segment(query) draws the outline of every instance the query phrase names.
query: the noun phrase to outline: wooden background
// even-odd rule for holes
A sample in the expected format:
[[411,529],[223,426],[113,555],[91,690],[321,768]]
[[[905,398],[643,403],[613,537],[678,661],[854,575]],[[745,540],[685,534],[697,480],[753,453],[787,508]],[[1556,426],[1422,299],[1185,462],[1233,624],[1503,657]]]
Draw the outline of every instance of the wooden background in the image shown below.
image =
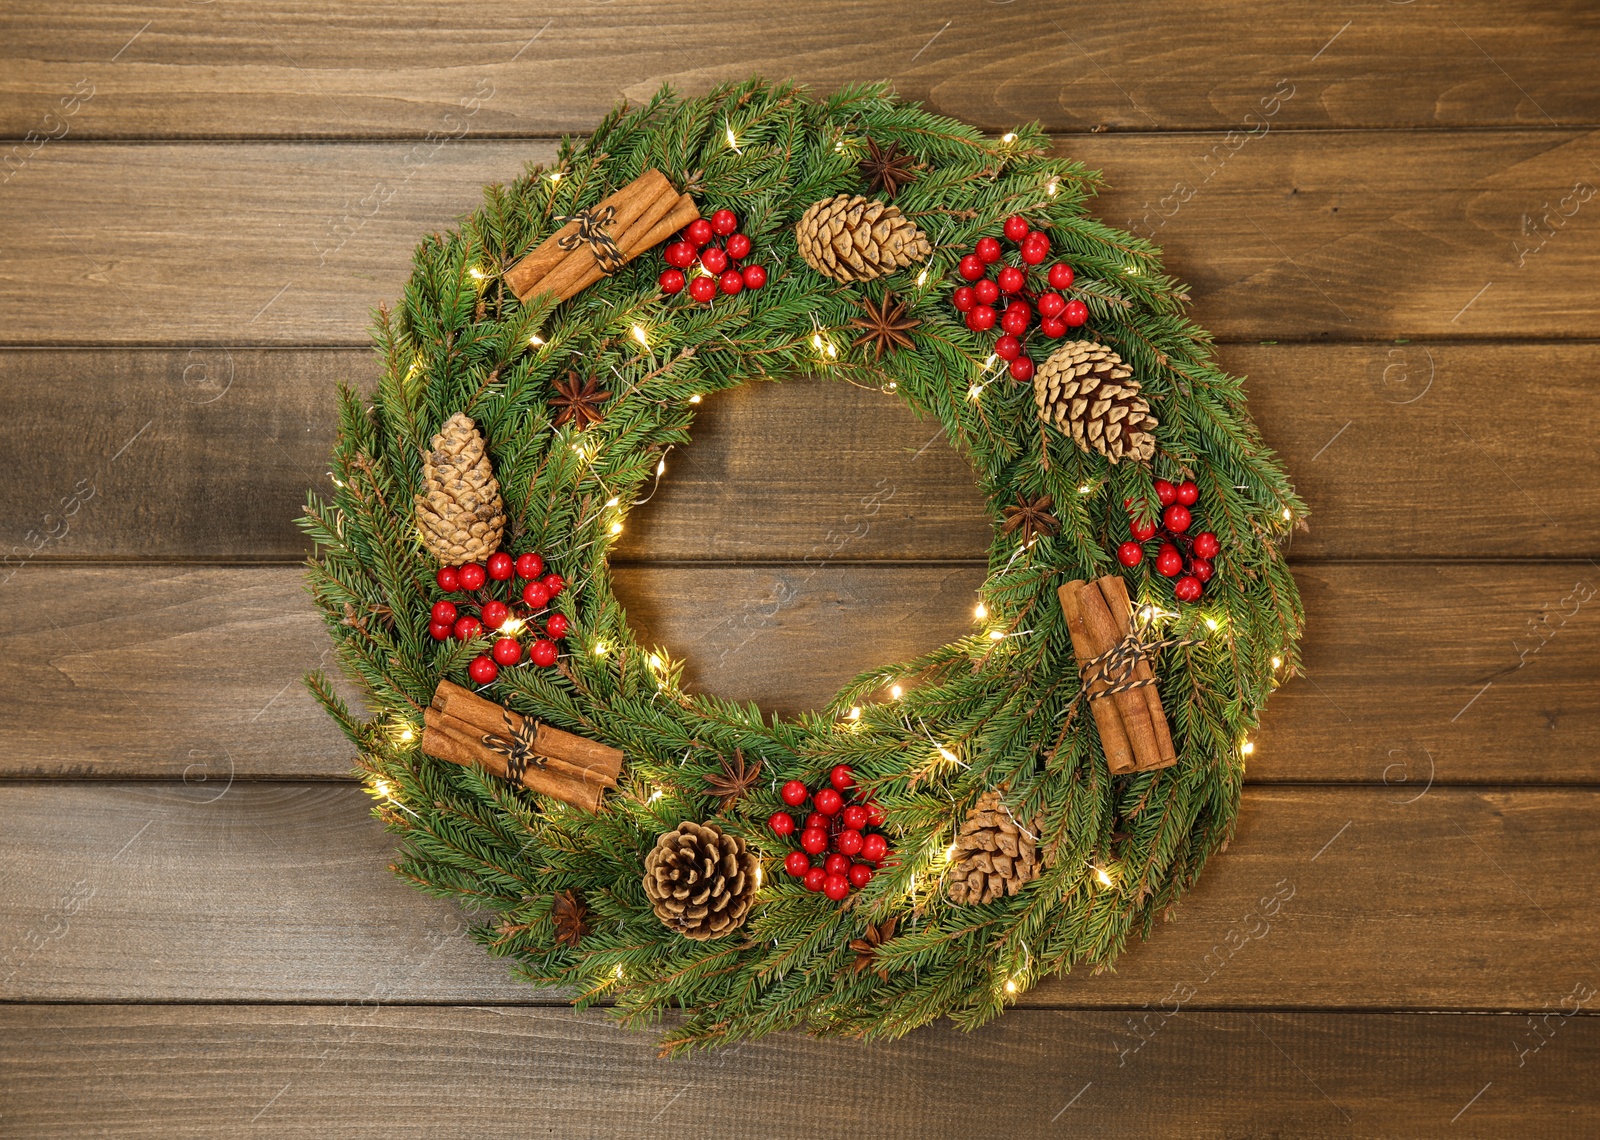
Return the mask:
[[[1164,1136],[1593,1136],[1600,1029],[1585,1009],[1600,989],[1595,893],[1600,884],[1600,457],[1600,200],[1600,17],[1588,1],[1011,4],[336,2],[11,3],[0,13],[0,414],[8,459],[0,483],[0,650],[11,698],[0,779],[0,1135],[35,1136]],[[935,109],[996,130],[1035,117],[1111,183],[1098,212],[1161,242],[1315,513],[1290,552],[1308,607],[1307,674],[1274,697],[1251,766],[1237,837],[1177,914],[1113,974],[1043,984],[996,1025],[969,1036],[942,1026],[869,1049],[782,1036],[676,1064],[655,1061],[650,1042],[518,985],[464,938],[460,916],[389,876],[390,839],[368,817],[344,745],[299,686],[329,649],[302,591],[293,515],[325,473],[334,383],[372,378],[366,314],[401,289],[414,243],[610,107],[669,81],[690,92],[758,70],[821,88],[881,77]],[[988,529],[962,462],[894,400],[802,379],[708,400],[696,439],[619,551],[619,588],[639,629],[694,662],[694,682],[784,712],[815,705],[856,669],[930,648],[967,626]],[[1158,1012],[1176,985],[1199,991],[1177,1017]],[[1267,920],[1260,898],[1293,892]]]

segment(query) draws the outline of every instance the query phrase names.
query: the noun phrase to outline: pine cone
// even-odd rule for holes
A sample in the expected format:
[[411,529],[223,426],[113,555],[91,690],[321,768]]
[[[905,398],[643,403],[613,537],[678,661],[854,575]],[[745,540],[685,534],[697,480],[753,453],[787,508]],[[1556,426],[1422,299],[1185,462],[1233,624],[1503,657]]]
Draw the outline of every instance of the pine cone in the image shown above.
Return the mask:
[[929,257],[933,251],[926,236],[893,205],[860,196],[843,194],[811,204],[796,226],[798,251],[813,269],[840,282],[866,281],[884,276]]
[[1043,866],[1043,855],[1038,846],[1038,836],[1042,827],[1042,818],[1035,818],[1030,830],[1022,828],[1003,805],[999,793],[992,789],[981,796],[962,825],[956,844],[956,854],[947,879],[947,895],[956,904],[985,904],[1003,896],[1015,895],[1023,885],[1039,876]]
[[685,821],[676,829],[662,835],[646,857],[644,887],[658,918],[669,928],[691,940],[708,940],[725,936],[744,923],[754,900],[759,874],[759,861],[741,838],[725,834],[714,825]]
[[1037,371],[1033,380],[1040,417],[1055,424],[1085,450],[1099,451],[1114,464],[1124,457],[1143,462],[1153,456],[1155,445],[1154,430],[1158,425],[1129,366],[1111,349],[1091,341],[1069,341],[1054,352]]
[[425,493],[415,496],[417,523],[425,544],[443,565],[455,566],[470,562],[482,562],[499,549],[505,522],[504,505],[485,450],[484,440],[472,419],[458,412],[442,426],[424,460]]

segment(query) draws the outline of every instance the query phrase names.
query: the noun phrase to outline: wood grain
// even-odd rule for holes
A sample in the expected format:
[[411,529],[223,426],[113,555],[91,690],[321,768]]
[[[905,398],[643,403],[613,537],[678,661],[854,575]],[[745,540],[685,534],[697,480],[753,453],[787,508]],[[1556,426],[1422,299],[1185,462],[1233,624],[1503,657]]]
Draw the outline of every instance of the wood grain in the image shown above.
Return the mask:
[[[1289,554],[1297,561],[1343,557],[1589,557],[1600,553],[1600,465],[1594,440],[1571,425],[1600,418],[1600,346],[1591,343],[1223,346],[1223,365],[1250,378],[1251,409],[1313,509],[1311,532],[1297,536]],[[18,452],[29,456],[28,477],[0,482],[0,552],[53,559],[299,560],[308,550],[294,524],[308,487],[325,487],[338,382],[374,383],[377,369],[365,350],[0,350],[0,415]],[[675,451],[656,499],[633,514],[614,555],[620,562],[982,559],[991,531],[970,471],[929,422],[916,419],[899,400],[841,384],[803,377],[716,394],[702,406],[692,446]]]
[[[8,869],[0,910],[8,955],[0,997],[10,1001],[207,1001],[462,1002],[552,1000],[520,984],[469,940],[457,909],[419,893],[386,870],[395,840],[368,816],[369,799],[356,787],[235,783],[221,792],[173,783],[99,784],[12,784],[0,802],[0,858]],[[1167,1000],[1214,1008],[1417,1010],[1544,1009],[1594,973],[1592,940],[1600,881],[1600,791],[1434,788],[1418,800],[1383,788],[1283,787],[1247,789],[1234,842],[1147,943],[1131,946],[1114,973],[1049,980],[1026,996],[1031,1007],[1140,1008]]]
[[1547,4],[1343,7],[1160,0],[1108,19],[1079,19],[1034,3],[949,11],[903,2],[864,7],[835,0],[802,6],[732,3],[542,4],[536,11],[502,0],[475,4],[305,5],[279,0],[236,11],[226,6],[108,3],[68,10],[36,1],[8,6],[0,62],[7,95],[0,133],[59,130],[41,118],[81,78],[93,82],[94,95],[68,123],[81,137],[410,137],[465,120],[477,134],[523,134],[587,130],[622,95],[642,100],[664,82],[692,93],[755,73],[797,79],[823,89],[888,77],[905,97],[994,129],[1038,118],[1053,130],[1230,129],[1263,112],[1260,98],[1285,79],[1296,92],[1269,120],[1282,127],[1593,124],[1600,120],[1595,90],[1582,79],[1600,42],[1592,11],[1578,0]]
[[[1304,678],[1289,681],[1269,704],[1248,771],[1252,781],[1350,781],[1386,785],[1402,799],[1435,782],[1585,783],[1600,780],[1600,658],[1594,595],[1600,581],[1591,563],[1342,565],[1304,566],[1296,573],[1309,611]],[[10,662],[15,716],[0,758],[0,777],[177,778],[213,789],[229,779],[342,779],[351,771],[350,748],[304,691],[300,678],[312,668],[334,668],[327,638],[294,568],[37,567],[26,567],[0,591],[0,657]],[[787,714],[820,706],[855,673],[918,654],[966,632],[982,566],[622,567],[616,588],[640,637],[687,661],[689,687]]]
[[[1589,337],[1600,319],[1600,228],[1593,221],[1600,134],[1554,129],[1534,132],[1285,132],[1217,139],[1190,135],[1090,136],[1071,140],[1063,150],[1106,173],[1111,186],[1094,208],[1106,221],[1151,236],[1166,247],[1169,268],[1192,286],[1194,319],[1220,338],[1370,340],[1398,337]],[[0,344],[361,345],[371,308],[399,295],[417,239],[477,204],[480,184],[514,177],[526,162],[550,158],[553,144],[465,140],[410,143],[61,144],[42,152],[5,187],[13,240],[0,250],[0,302],[9,314]]]
[[1588,1074],[1600,1063],[1600,1022],[1570,1019],[1520,1067],[1513,1043],[1532,1032],[1520,1016],[1186,1013],[1150,1037],[1138,1014],[1018,1010],[969,1036],[944,1023],[894,1043],[867,1047],[787,1035],[674,1062],[658,1062],[646,1036],[619,1034],[600,1014],[538,1008],[421,1008],[373,1004],[350,1007],[0,1006],[0,1062],[6,1118],[20,1136],[208,1137],[246,1129],[286,1138],[436,1136],[495,1137],[525,1133],[531,1117],[562,1137],[701,1133],[714,1121],[718,1138],[871,1135],[891,1140],[970,1135],[1200,1137],[1258,1136],[1263,1121],[1293,1137],[1566,1135],[1593,1110]]

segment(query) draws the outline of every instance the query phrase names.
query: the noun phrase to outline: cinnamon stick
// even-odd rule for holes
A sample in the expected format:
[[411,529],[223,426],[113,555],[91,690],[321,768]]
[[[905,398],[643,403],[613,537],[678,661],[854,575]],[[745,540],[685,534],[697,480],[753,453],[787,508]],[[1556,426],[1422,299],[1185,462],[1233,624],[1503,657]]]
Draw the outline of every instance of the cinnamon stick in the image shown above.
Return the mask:
[[[1177,758],[1174,745],[1157,686],[1153,682],[1136,690],[1144,695],[1156,736],[1160,761],[1158,768],[1176,764]],[[1126,638],[1131,629],[1132,603],[1121,575],[1111,574],[1098,579],[1096,583],[1102,594],[1116,624],[1120,638]],[[1137,679],[1154,682],[1154,675],[1151,664],[1146,655],[1141,653],[1136,664],[1134,674]]]
[[[541,723],[536,728],[533,752],[550,762],[558,762],[578,773],[592,773],[613,787],[620,772],[624,756],[620,750]],[[445,679],[436,688],[431,707],[446,716],[464,723],[471,732],[501,736],[507,732],[505,720],[508,713],[514,730],[520,729],[526,718]]]
[[[543,279],[573,253],[582,251],[570,251],[560,248],[559,241],[577,233],[580,227],[575,220],[565,224],[505,273],[504,278],[520,301],[526,301]],[[653,169],[599,201],[594,210],[613,207],[617,212],[617,219],[609,229],[614,236],[625,216],[624,210],[638,199],[647,204],[667,195],[673,189],[662,174]]]
[[[667,202],[670,212],[653,221],[647,230],[642,219],[618,243],[625,259],[630,261],[662,242],[700,216],[698,208],[691,197],[685,194]],[[604,274],[597,264],[591,271],[580,278],[563,299],[572,296],[598,281]]]
[[[425,724],[422,742],[423,752],[438,758],[466,766],[479,766],[504,779],[509,773],[505,757],[487,748],[480,741],[442,723],[443,717],[437,710],[430,708],[424,711]],[[547,768],[530,765],[522,771],[520,782],[534,792],[554,798],[591,812],[598,811],[605,786],[564,778]]]
[[[559,731],[540,724],[536,726],[536,742],[532,751],[541,758],[544,769],[560,779],[582,782],[604,787],[616,787],[616,778],[601,768],[588,768],[554,757],[545,755],[538,746],[537,737],[546,730],[555,733]],[[489,729],[431,707],[424,711],[424,723],[453,733],[483,747],[482,740],[485,735],[504,737],[507,731],[503,720],[495,728]],[[507,767],[502,755],[489,749],[502,767]],[[514,725],[520,725],[523,719],[512,713]],[[581,741],[582,737],[571,737]]]
[[[676,192],[664,175],[652,169],[624,188],[621,201],[616,204],[616,217],[605,230],[615,242],[620,234],[624,234],[653,203],[662,198],[676,199]],[[552,292],[563,301],[576,294],[578,281],[593,271],[598,277],[603,271],[591,247],[582,244],[571,251],[532,288],[530,292]]]
[[[1115,704],[1133,749],[1138,770],[1161,767],[1161,757],[1146,698],[1139,688],[1117,692],[1108,698]],[[1087,588],[1080,591],[1079,598],[1083,621],[1099,653],[1104,653],[1122,640],[1103,596],[1098,589]]]
[[[1105,682],[1096,680],[1089,684],[1088,703],[1095,722],[1110,771],[1117,774],[1134,771],[1136,760],[1117,710],[1108,699],[1095,699],[1095,694],[1109,687]],[[1086,584],[1083,580],[1073,580],[1060,587],[1058,595],[1067,623],[1076,658],[1081,666],[1104,651],[1098,650],[1085,624],[1080,603],[1081,594]]]

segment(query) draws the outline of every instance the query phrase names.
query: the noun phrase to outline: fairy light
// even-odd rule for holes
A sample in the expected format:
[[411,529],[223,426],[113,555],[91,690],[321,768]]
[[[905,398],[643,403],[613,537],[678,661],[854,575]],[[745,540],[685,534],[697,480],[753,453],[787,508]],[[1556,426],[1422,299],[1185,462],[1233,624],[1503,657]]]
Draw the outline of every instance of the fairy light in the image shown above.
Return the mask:
[[619,980],[624,979],[624,967],[619,963],[614,970],[614,976]]
[[556,171],[551,173],[547,176],[552,183],[556,183],[560,181],[564,174],[562,171]]
[[936,745],[936,748],[941,758],[947,762],[952,763],[959,763],[959,759],[955,753],[947,747],[943,745]]
[[665,462],[663,458],[658,463],[655,474],[658,478],[664,475],[666,468]]
[[529,340],[530,347],[541,347],[546,343],[539,335],[532,335]]
[[1096,864],[1093,869],[1096,881],[1103,887],[1108,888],[1113,886],[1113,880],[1108,870],[1104,867]]
[[605,506],[613,508],[618,506],[620,499],[614,496],[608,500]]
[[389,799],[394,799],[394,789],[392,784],[388,780],[379,778],[373,782],[373,791],[382,798]]
[[643,346],[648,346],[645,330],[640,326],[636,324],[632,326],[632,336]]
[[661,788],[655,788],[648,798],[648,802],[653,803],[659,800],[665,795]]
[[507,636],[513,636],[519,632],[524,628],[524,621],[519,618],[510,618],[501,625],[500,632]]
[[593,650],[594,655],[598,657],[604,657],[607,652],[607,646],[603,641],[595,643]]
[[919,273],[915,284],[919,287],[923,286],[926,282],[928,270],[924,269]]
[[1008,132],[1002,135],[1001,140],[1004,143],[1008,144],[1014,142],[1017,136],[1014,132]]
[[696,405],[702,402],[702,398],[700,394],[693,394],[688,398],[688,403]]
[[399,739],[403,742],[409,743],[415,739],[415,734],[414,730],[410,725],[406,725],[399,733]]
[[659,670],[663,667],[663,659],[657,654],[652,653],[648,658],[651,668]]
[[984,603],[980,602],[976,606],[974,610],[974,615],[977,620],[983,620],[987,618],[989,614],[988,608]]
[[1056,195],[1058,190],[1058,182],[1053,179],[1047,184],[1047,194],[1052,197]]
[[330,479],[335,486],[339,488],[345,488],[347,484],[331,473],[329,473]]
[[998,629],[994,629],[989,632],[989,639],[997,642],[1004,639],[1005,635],[1003,631]]
[[1255,747],[1253,741],[1245,740],[1240,744],[1240,752],[1242,756],[1250,756],[1253,752]]
[[620,534],[623,529],[623,524],[619,521],[615,521],[610,524],[609,533],[614,536]]
[[739,150],[735,134],[731,126],[732,125],[728,125],[725,132],[728,144],[732,149]]
[[472,279],[480,281],[484,279],[486,275],[481,270],[476,267],[469,268],[469,275]]
[[895,685],[891,686],[890,693],[892,700],[899,700],[903,694],[903,687],[896,683]]
[[1208,617],[1204,619],[1204,624],[1209,631],[1215,632],[1219,627],[1219,622],[1214,618]]
[[1079,485],[1078,493],[1085,495],[1092,493],[1092,487],[1087,484]]
[[859,721],[862,714],[862,709],[858,706],[854,706],[849,710],[848,719],[852,721]]
[[1004,984],[1005,993],[1013,995],[1017,993],[1018,989],[1017,982],[1013,979],[1008,979]]
[[1282,512],[1282,516],[1285,521],[1289,521],[1292,520],[1292,510],[1289,508],[1284,508]]
[[1275,656],[1271,658],[1271,667],[1275,670],[1281,667],[1282,663],[1282,658]]
[[968,399],[975,402],[979,399],[983,391],[982,385],[974,385],[969,388]]
[[986,370],[993,367],[998,358],[997,354],[991,354],[986,360],[983,367]]

